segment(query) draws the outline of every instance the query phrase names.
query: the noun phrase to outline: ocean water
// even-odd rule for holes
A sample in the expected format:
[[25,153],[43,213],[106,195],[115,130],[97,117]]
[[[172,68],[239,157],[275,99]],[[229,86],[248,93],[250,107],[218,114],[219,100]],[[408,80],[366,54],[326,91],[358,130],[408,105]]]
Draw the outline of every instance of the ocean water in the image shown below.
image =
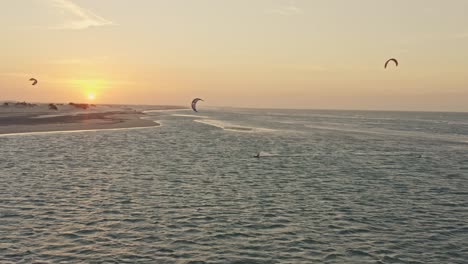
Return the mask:
[[[426,263],[468,263],[468,113],[419,113],[391,112],[229,109],[205,109],[199,113],[186,111],[148,112],[149,118],[163,124],[159,127],[138,129],[0,136],[0,263]],[[262,153],[260,158],[253,157],[258,152]]]

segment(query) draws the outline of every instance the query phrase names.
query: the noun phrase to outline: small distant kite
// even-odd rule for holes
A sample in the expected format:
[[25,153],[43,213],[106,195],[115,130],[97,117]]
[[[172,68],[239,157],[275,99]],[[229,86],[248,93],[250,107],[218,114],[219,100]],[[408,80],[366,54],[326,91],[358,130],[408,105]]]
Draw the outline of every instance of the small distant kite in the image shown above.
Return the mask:
[[399,64],[397,60],[394,58],[390,58],[392,59],[387,60],[384,66],[385,70],[386,69],[389,63],[389,62],[393,61],[398,68],[398,64]]
[[191,104],[191,108],[192,106],[193,111],[198,112],[196,108],[196,105],[198,101],[203,101],[203,100],[199,98],[195,98],[195,100],[194,98]]
[[38,80],[34,78],[31,78],[28,80],[33,82],[32,85],[36,85],[38,82]]

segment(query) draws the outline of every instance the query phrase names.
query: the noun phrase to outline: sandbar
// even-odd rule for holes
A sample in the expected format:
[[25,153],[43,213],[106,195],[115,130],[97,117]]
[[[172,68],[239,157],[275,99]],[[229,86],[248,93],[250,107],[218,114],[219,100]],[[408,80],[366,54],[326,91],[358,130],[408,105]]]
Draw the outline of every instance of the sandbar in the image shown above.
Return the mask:
[[80,109],[67,105],[62,105],[58,106],[59,110],[49,110],[47,105],[39,105],[32,107],[19,107],[11,104],[7,106],[4,105],[0,106],[0,134],[11,134],[41,132],[66,131],[109,129],[119,129],[130,128],[159,126],[160,124],[152,120],[144,119],[147,115],[142,111],[151,110],[161,110],[184,109],[184,107],[174,106],[124,106],[112,105],[94,106],[87,109]]

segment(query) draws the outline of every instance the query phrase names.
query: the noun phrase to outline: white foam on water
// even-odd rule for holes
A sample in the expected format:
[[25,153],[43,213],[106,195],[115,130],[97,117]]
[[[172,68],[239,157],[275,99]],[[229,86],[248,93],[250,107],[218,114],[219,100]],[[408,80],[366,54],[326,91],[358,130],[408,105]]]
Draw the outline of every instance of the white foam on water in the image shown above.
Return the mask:
[[411,137],[415,137],[427,139],[466,143],[468,137],[462,135],[458,136],[454,135],[434,134],[425,132],[415,131],[390,130],[388,129],[368,129],[350,128],[345,126],[339,127],[326,126],[314,125],[305,125],[305,127],[314,129],[325,130],[331,130],[335,131],[357,133],[364,134],[383,135],[392,136]]
[[207,116],[191,115],[187,114],[172,114],[172,116],[179,117],[187,117],[198,118],[205,119],[210,117]]
[[130,130],[143,129],[147,129],[151,128],[160,127],[161,126],[150,126],[148,127],[141,127],[121,128],[108,128],[98,129],[78,130],[72,130],[56,131],[52,131],[32,132],[14,133],[4,134],[0,134],[0,137],[24,136],[40,135],[53,134],[58,134],[77,133],[90,132],[109,131]]
[[[30,132],[26,132],[10,133],[0,134],[0,137],[4,137],[25,136],[44,135],[53,134],[57,134],[78,133],[90,132],[109,131],[131,130],[155,128],[159,128],[163,125],[158,121],[152,120],[155,124],[159,124],[156,126],[147,126],[139,127],[117,128],[107,128],[93,129],[71,130],[64,130],[48,131]],[[143,119],[147,119],[145,118],[140,118]]]
[[300,125],[306,124],[307,122],[308,121],[304,121],[288,120],[275,120],[276,123],[285,124]]
[[100,112],[90,111],[84,112],[86,111],[80,111],[78,112],[73,112],[57,114],[53,114],[39,115],[31,118],[37,119],[48,118],[56,117],[69,116],[76,116],[82,114],[87,114],[102,113]]
[[51,114],[47,115],[41,115],[33,117],[30,118],[37,119],[49,118],[56,117],[67,116],[67,114]]
[[252,127],[242,126],[234,124],[224,121],[209,119],[202,119],[200,120],[194,120],[194,122],[200,123],[220,128],[226,131],[241,132],[247,133],[266,132],[275,132],[276,130],[258,127]]
[[141,112],[144,113],[151,113],[166,112],[170,112],[187,111],[193,111],[190,109],[160,109],[156,110],[145,110]]

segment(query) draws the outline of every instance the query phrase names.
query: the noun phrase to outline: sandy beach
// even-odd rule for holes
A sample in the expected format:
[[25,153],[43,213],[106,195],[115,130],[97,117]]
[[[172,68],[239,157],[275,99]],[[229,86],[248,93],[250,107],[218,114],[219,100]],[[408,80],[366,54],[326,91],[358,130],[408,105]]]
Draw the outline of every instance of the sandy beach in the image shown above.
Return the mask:
[[48,105],[40,105],[33,107],[11,105],[7,106],[4,105],[0,106],[0,134],[9,134],[39,132],[65,131],[82,130],[113,129],[143,127],[160,126],[157,122],[144,119],[145,115],[142,111],[149,110],[162,110],[183,109],[183,107],[171,106],[140,106],[134,107],[130,106],[110,105],[100,105],[86,109],[81,109],[68,105],[60,105],[58,111],[48,109]]

